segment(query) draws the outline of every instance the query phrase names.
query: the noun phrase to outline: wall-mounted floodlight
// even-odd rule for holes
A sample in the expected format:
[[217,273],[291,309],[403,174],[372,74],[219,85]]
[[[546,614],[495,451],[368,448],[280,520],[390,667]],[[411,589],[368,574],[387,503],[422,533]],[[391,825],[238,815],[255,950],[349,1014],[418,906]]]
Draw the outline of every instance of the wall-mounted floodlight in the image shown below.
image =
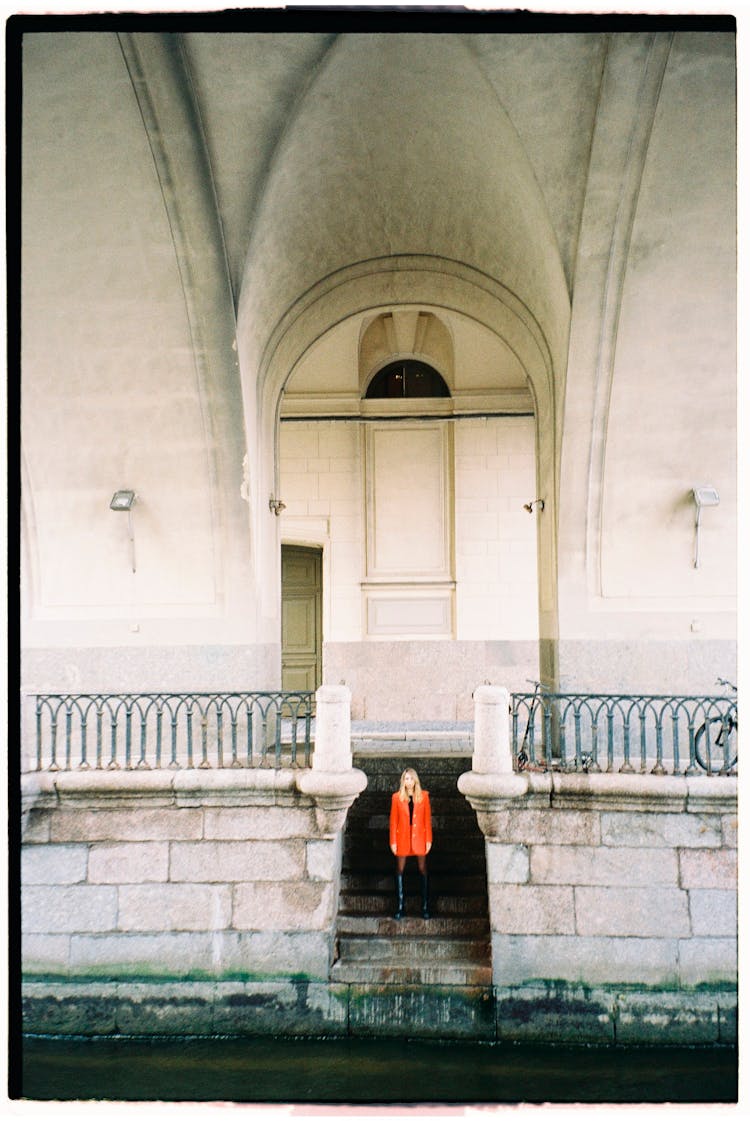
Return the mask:
[[131,567],[134,574],[136,570],[134,532],[132,517],[132,508],[136,499],[135,491],[131,490],[119,490],[114,493],[110,503],[110,509],[119,512],[127,512],[128,516],[128,531],[131,547]]
[[694,566],[697,570],[699,566],[699,554],[701,512],[703,507],[715,506],[719,504],[720,499],[717,489],[710,485],[705,484],[692,488],[692,495],[696,506],[695,525],[695,543]]
[[527,511],[528,513],[532,513],[535,506],[539,507],[540,512],[544,511],[545,504],[544,499],[537,498],[523,505],[523,509]]

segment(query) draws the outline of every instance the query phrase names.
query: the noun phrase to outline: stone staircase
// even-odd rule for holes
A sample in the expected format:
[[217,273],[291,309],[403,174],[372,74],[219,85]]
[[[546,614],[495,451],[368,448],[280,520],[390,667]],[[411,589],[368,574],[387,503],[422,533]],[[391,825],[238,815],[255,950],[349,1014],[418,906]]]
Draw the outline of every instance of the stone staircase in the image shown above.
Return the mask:
[[[361,740],[353,764],[368,775],[368,786],[350,809],[345,832],[336,939],[337,956],[330,979],[362,985],[396,985],[485,986],[491,984],[490,940],[484,839],[470,806],[456,788],[457,777],[471,767],[471,756],[456,753],[456,746],[466,751],[466,744],[435,741],[429,755],[417,755],[418,742],[401,743],[399,754],[383,755],[384,742]],[[391,795],[405,766],[414,766],[424,787],[429,791],[433,818],[433,847],[428,859],[431,919],[423,920],[416,860],[408,860],[405,875],[406,916],[395,921],[394,860],[387,843]]]

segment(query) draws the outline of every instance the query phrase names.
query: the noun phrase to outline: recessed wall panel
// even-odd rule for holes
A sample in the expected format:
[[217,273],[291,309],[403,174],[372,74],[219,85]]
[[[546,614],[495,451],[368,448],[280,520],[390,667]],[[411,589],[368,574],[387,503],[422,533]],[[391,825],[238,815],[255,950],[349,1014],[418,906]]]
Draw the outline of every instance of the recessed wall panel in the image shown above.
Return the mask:
[[367,434],[368,534],[368,575],[379,577],[414,577],[426,579],[448,578],[450,574],[449,490],[448,481],[448,429],[443,425],[415,426],[391,424],[369,428]]

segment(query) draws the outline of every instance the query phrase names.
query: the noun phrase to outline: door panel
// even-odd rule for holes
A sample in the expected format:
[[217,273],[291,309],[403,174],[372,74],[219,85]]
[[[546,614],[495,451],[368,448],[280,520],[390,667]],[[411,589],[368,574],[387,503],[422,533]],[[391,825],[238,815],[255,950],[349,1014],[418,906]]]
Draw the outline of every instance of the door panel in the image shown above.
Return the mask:
[[316,690],[322,680],[322,645],[321,622],[322,615],[321,550],[294,546],[282,546],[282,688],[287,691]]

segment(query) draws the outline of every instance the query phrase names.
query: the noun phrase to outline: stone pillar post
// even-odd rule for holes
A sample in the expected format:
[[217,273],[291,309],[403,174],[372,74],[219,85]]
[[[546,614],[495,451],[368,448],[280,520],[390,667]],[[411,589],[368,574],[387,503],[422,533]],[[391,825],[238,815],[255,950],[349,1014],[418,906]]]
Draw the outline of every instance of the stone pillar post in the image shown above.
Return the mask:
[[297,774],[296,783],[299,790],[314,800],[317,826],[322,836],[332,837],[342,830],[349,807],[367,785],[366,774],[352,767],[350,703],[352,694],[346,686],[323,686],[316,692],[316,716],[315,745],[312,768]]
[[317,771],[334,772],[349,771],[352,767],[351,736],[351,693],[347,686],[322,686],[316,692],[316,716],[315,749],[313,757],[313,769]]
[[513,766],[510,738],[510,696],[507,688],[482,684],[474,692],[475,717],[474,728],[474,748],[472,760],[472,771],[482,774],[512,774]]

